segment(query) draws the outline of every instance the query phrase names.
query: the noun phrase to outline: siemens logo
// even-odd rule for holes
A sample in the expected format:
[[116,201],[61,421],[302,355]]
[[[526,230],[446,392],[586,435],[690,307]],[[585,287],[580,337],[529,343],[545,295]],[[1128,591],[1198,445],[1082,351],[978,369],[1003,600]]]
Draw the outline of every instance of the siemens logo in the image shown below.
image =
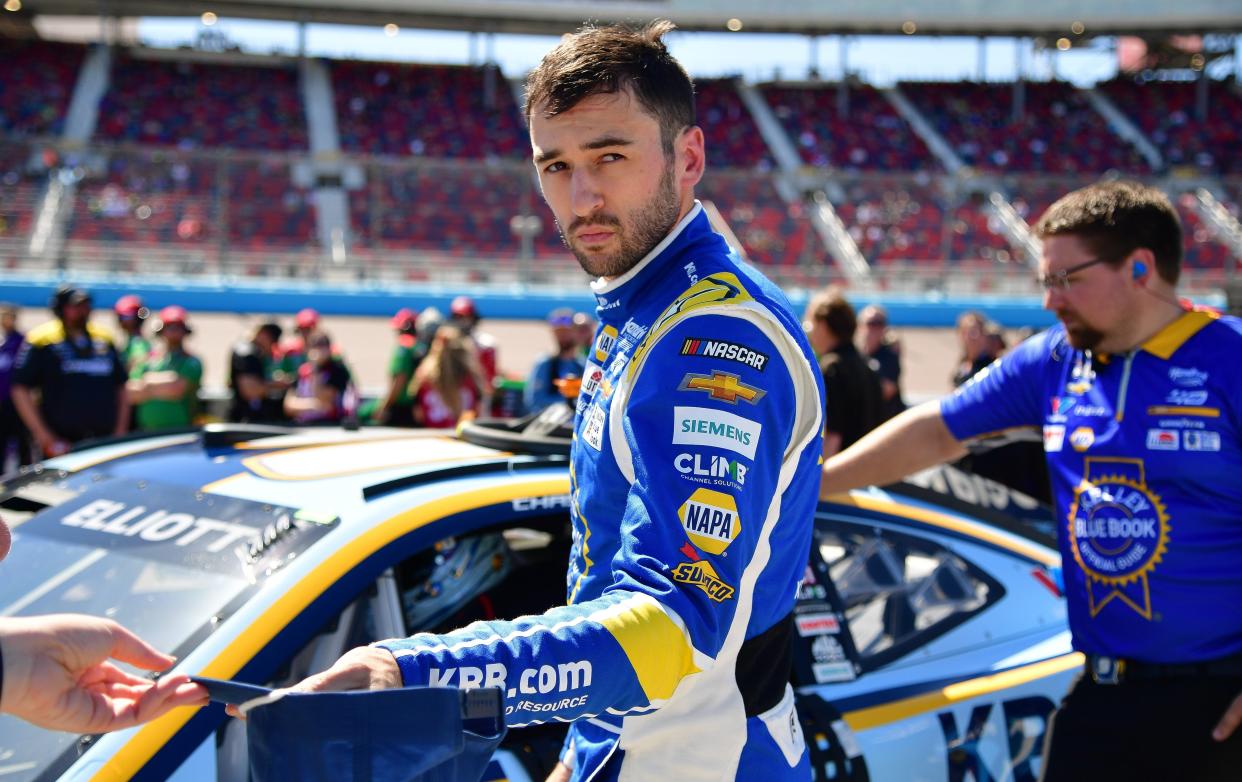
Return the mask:
[[707,408],[683,406],[674,406],[673,444],[709,446],[733,451],[753,460],[762,430],[761,424],[741,416],[723,411]]

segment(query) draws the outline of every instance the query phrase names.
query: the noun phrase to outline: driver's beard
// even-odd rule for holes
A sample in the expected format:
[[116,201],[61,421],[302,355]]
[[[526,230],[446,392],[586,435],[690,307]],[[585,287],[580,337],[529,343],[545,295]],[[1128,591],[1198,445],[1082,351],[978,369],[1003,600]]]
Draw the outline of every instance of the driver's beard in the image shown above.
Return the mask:
[[[618,277],[631,270],[668,235],[676,223],[680,209],[679,199],[673,185],[673,163],[670,159],[664,170],[656,192],[648,204],[632,213],[629,226],[623,226],[617,216],[601,214],[574,220],[567,231],[562,230],[562,237],[584,270],[593,277]],[[607,255],[586,255],[575,246],[569,238],[581,228],[590,224],[616,228],[620,246],[615,252]]]

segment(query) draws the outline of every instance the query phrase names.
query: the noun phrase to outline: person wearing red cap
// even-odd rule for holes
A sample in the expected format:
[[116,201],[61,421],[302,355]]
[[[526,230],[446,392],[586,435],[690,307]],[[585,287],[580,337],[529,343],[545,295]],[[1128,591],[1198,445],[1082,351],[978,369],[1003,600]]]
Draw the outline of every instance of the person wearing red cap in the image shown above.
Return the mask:
[[[64,614],[40,616],[0,618],[0,713],[10,714],[45,729],[82,734],[95,734],[128,728],[154,719],[177,707],[207,705],[208,692],[183,673],[165,676],[156,681],[120,669],[108,660],[112,659],[149,671],[165,670],[175,662],[175,658],[160,652],[115,621],[79,614]],[[8,554],[12,535],[0,518],[0,561]]]
[[118,347],[127,370],[132,371],[137,365],[146,360],[152,349],[151,343],[143,333],[143,326],[150,312],[138,295],[128,294],[118,299],[114,306],[116,317],[123,341]]
[[295,315],[295,334],[279,345],[279,373],[291,384],[295,382],[301,365],[307,361],[308,351],[308,342],[311,335],[318,327],[320,316],[314,308],[303,308]]
[[172,305],[160,310],[155,332],[165,344],[132,370],[127,388],[135,407],[137,427],[147,431],[192,427],[199,410],[198,395],[203,372],[201,361],[185,349],[184,340],[192,331],[187,322],[187,312],[183,307]]
[[479,364],[482,368],[486,384],[485,395],[490,396],[498,371],[498,360],[496,342],[492,335],[476,330],[480,318],[474,301],[470,296],[461,295],[454,298],[450,306],[451,323],[455,326],[473,343]]
[[414,427],[413,405],[414,401],[409,391],[410,382],[427,352],[427,345],[418,339],[417,323],[418,313],[409,308],[401,308],[391,319],[390,324],[397,334],[397,342],[390,359],[388,370],[390,381],[386,394],[361,412],[362,417],[372,422],[391,426]]

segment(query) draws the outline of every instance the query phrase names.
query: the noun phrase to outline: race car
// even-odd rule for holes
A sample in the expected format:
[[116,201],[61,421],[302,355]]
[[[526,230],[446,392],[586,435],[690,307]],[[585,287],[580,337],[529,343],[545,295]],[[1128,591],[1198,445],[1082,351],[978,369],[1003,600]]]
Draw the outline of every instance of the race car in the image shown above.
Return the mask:
[[[0,616],[76,612],[112,617],[178,658],[177,671],[270,686],[285,686],[328,667],[343,651],[375,640],[542,611],[565,600],[564,572],[570,541],[565,421],[545,416],[524,423],[473,423],[458,435],[397,429],[289,429],[238,425],[108,442],[56,458],[2,481],[0,512],[14,528],[13,554],[0,567]],[[1071,651],[1049,514],[1033,502],[979,477],[941,467],[902,485],[853,493],[819,505],[811,556],[797,600],[794,683],[817,780],[1032,779],[1037,775],[1047,717],[1083,661]],[[177,710],[145,726],[96,737],[52,733],[0,715],[0,780],[246,780],[245,726],[214,706]],[[566,727],[556,723],[510,731],[484,779],[542,780],[554,765]],[[563,677],[547,666],[523,674],[521,698],[537,703],[574,696],[590,686],[590,670]],[[707,468],[688,454],[674,462],[682,476]],[[452,686],[477,687],[483,680],[464,669]]]

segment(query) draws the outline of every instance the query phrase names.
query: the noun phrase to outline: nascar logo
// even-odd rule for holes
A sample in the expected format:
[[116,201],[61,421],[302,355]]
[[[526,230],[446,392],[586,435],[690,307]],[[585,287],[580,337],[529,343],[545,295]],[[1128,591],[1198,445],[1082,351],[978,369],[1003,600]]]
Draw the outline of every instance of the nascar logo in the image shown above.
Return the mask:
[[672,570],[673,580],[695,586],[704,591],[713,601],[722,602],[730,598],[735,594],[735,589],[721,579],[714,569],[707,561],[682,562]]
[[726,341],[697,338],[686,338],[683,343],[680,354],[686,356],[690,355],[725,359],[749,366],[759,371],[763,370],[768,359],[767,355],[740,344]]
[[732,496],[706,488],[700,488],[693,493],[678,510],[678,516],[690,540],[700,549],[711,554],[722,554],[740,532],[741,524],[735,500]]

